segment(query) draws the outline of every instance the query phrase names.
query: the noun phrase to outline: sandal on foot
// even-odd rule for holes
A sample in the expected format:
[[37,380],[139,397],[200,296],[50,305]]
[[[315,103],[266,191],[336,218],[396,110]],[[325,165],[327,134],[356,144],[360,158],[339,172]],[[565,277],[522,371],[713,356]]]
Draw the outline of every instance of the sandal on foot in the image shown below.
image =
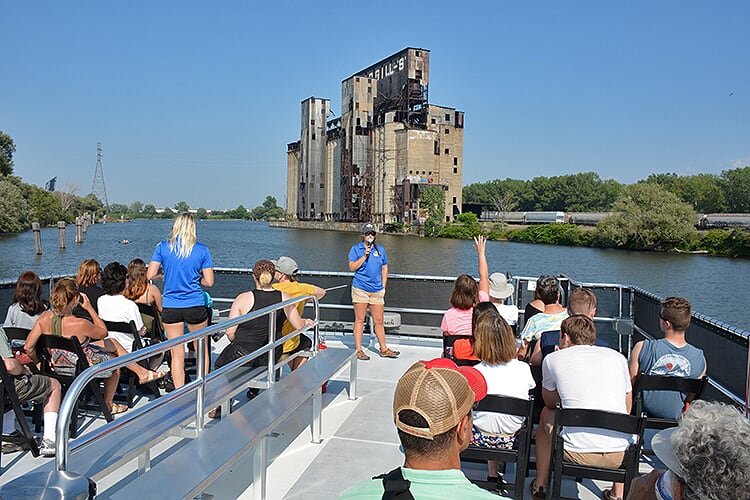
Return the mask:
[[363,350],[357,350],[356,352],[356,356],[358,360],[360,360],[365,361],[370,360],[370,356],[366,355]]
[[163,378],[168,374],[165,372],[149,371],[148,375],[144,378],[139,378],[138,384],[141,385],[158,380]]
[[217,407],[208,412],[208,417],[214,419],[221,418],[221,407]]
[[109,409],[111,415],[121,414],[122,413],[126,412],[129,408],[127,405],[121,404],[113,403]]
[[611,489],[604,489],[602,492],[602,498],[605,500],[623,500],[619,497],[613,496],[612,491]]
[[379,355],[383,358],[397,358],[400,354],[400,352],[387,348],[385,351],[381,350]]
[[535,487],[536,479],[533,479],[529,486],[529,490],[531,494],[533,499],[546,499],[546,491],[544,487]]

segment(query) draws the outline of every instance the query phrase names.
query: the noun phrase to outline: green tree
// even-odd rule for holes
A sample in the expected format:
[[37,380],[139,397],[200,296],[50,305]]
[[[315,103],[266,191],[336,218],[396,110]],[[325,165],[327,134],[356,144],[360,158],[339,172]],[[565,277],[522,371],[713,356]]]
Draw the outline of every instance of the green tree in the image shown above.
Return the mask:
[[11,232],[18,232],[29,228],[30,218],[30,209],[19,188],[12,182],[4,178],[0,178],[0,233]]
[[735,213],[750,213],[750,165],[746,167],[723,171],[721,175],[721,182],[725,195],[728,211]]
[[185,213],[189,211],[190,207],[185,201],[179,201],[174,207],[175,211],[179,214],[180,213]]
[[658,174],[651,174],[646,180],[641,182],[657,184],[676,195],[683,201],[689,204],[697,211],[703,213],[712,213],[726,211],[725,196],[719,176],[711,174],[699,174],[691,176],[680,176],[674,173],[662,173]]
[[43,225],[48,225],[53,224],[60,220],[62,215],[62,211],[59,203],[52,193],[34,186],[28,200],[28,204],[31,211],[32,221],[38,222]]
[[5,176],[11,175],[13,171],[13,156],[16,150],[15,144],[11,137],[4,133],[0,129],[0,175]]
[[142,214],[149,218],[153,218],[156,214],[156,207],[152,204],[145,204],[142,210]]
[[445,193],[441,187],[432,185],[422,190],[419,199],[419,208],[425,210],[426,220],[424,225],[425,235],[434,236],[438,234],[442,226],[445,212]]
[[461,239],[468,239],[477,236],[481,233],[481,225],[479,224],[477,216],[472,212],[465,212],[456,216],[456,220],[454,223],[446,225],[440,232],[441,237]]
[[134,215],[140,215],[143,209],[143,203],[139,201],[135,201],[130,205],[129,209],[130,213]]
[[114,203],[110,204],[110,214],[114,214],[119,215],[127,214],[129,213],[129,209],[127,205],[118,203]]
[[694,233],[695,213],[689,205],[683,202],[674,194],[655,184],[641,183],[624,187],[622,195],[613,206],[614,213],[600,222],[597,227],[597,237],[602,244],[634,249],[667,249],[684,246]]
[[205,219],[208,217],[208,213],[206,209],[201,207],[197,209],[196,216],[199,219]]

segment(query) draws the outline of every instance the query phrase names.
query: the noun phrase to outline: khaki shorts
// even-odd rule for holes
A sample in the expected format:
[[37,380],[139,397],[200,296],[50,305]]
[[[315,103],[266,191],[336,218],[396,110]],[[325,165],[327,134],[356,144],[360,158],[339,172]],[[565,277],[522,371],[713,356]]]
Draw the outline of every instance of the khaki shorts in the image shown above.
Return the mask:
[[374,305],[384,305],[385,288],[377,292],[367,292],[356,287],[352,286],[351,291],[352,303],[362,303]]
[[598,467],[611,468],[621,468],[624,459],[625,451],[613,452],[589,452],[585,453],[579,452],[572,452],[567,450],[563,450],[564,460],[578,464]]

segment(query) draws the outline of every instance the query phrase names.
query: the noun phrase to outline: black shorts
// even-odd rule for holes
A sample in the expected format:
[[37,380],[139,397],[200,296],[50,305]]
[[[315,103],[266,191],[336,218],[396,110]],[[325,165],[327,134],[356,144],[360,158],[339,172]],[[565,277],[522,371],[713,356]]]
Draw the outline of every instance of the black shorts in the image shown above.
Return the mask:
[[299,334],[299,342],[296,348],[289,352],[285,352],[286,355],[291,355],[296,353],[302,351],[310,350],[312,346],[312,342],[310,338],[303,334]]
[[37,374],[32,375],[14,376],[14,386],[20,402],[32,401],[43,402],[49,393],[51,388],[50,378]]
[[172,324],[185,322],[189,325],[195,325],[203,323],[208,320],[208,308],[205,306],[193,306],[195,307],[179,308],[175,308],[167,307],[163,308],[161,315],[164,324]]

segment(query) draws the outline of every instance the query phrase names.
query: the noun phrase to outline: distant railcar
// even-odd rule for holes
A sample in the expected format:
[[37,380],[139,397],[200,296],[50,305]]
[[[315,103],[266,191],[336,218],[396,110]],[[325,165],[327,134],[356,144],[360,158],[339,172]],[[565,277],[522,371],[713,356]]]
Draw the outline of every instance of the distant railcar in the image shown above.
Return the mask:
[[565,212],[559,211],[555,212],[525,212],[524,224],[538,224],[561,223],[565,223],[566,221]]
[[728,228],[733,227],[750,228],[750,214],[729,213],[725,214],[704,214],[700,216],[697,225],[698,228],[703,229]]
[[568,222],[572,224],[594,226],[603,219],[611,214],[611,212],[570,212],[567,214]]

